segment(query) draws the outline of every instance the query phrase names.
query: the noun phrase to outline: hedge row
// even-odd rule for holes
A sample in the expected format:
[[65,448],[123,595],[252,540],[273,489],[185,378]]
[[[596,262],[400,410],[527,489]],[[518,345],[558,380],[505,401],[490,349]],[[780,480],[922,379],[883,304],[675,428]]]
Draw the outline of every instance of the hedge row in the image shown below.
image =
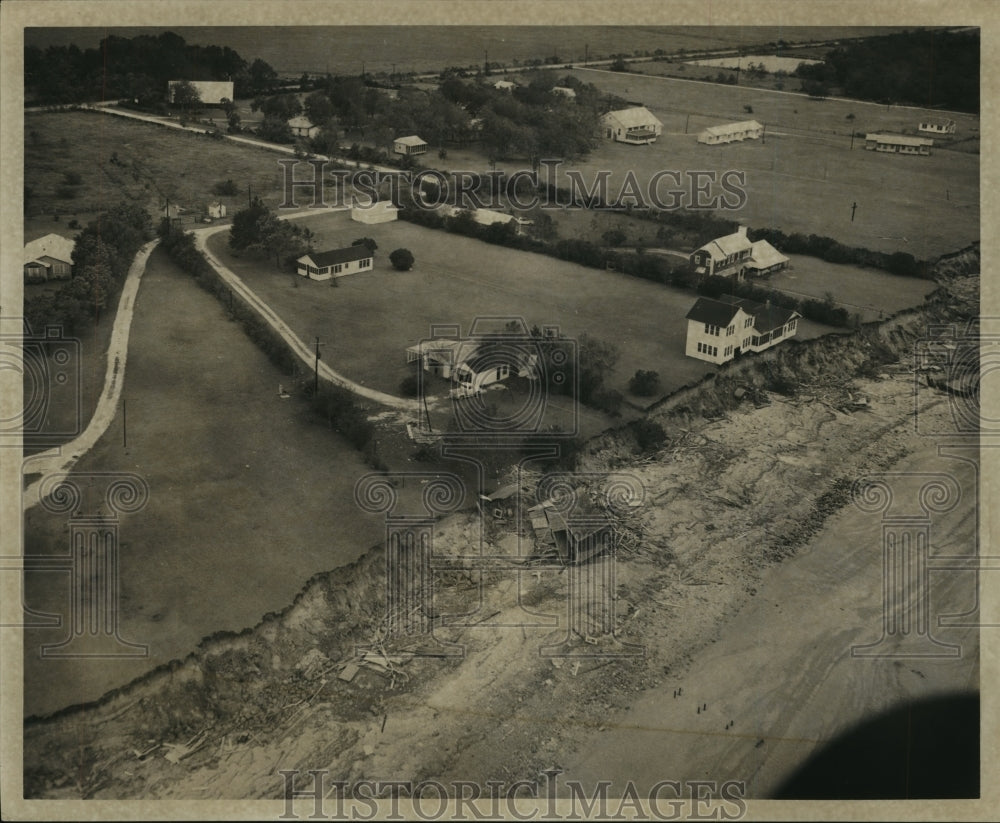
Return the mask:
[[312,376],[304,374],[300,360],[283,337],[259,316],[256,311],[239,298],[235,299],[230,288],[195,246],[193,235],[169,226],[165,220],[160,229],[161,245],[174,262],[193,277],[200,286],[214,295],[226,306],[230,316],[240,324],[246,334],[269,358],[281,370],[298,378],[298,386],[310,399],[313,410],[317,416],[346,438],[353,447],[364,453],[370,465],[378,470],[386,468],[375,452],[375,429],[363,408],[356,403],[352,394],[339,386],[320,385],[318,393],[314,392]]

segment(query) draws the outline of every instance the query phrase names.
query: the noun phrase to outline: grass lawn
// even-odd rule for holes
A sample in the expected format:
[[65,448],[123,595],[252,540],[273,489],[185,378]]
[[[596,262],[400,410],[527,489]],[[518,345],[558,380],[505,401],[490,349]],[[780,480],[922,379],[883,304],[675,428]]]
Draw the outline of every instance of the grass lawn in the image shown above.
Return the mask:
[[859,312],[865,322],[918,304],[937,287],[933,281],[897,276],[878,270],[830,263],[817,258],[789,254],[790,264],[785,270],[774,273],[762,280],[761,284],[797,296],[822,299],[828,292],[832,293],[836,303],[848,309],[849,313]]
[[[137,299],[124,392],[128,414],[127,449],[123,447],[121,413],[95,448],[78,463],[79,473],[129,471],[145,477],[151,491],[148,507],[124,518],[121,525],[122,638],[151,646],[148,660],[39,660],[38,645],[62,640],[60,629],[34,630],[26,634],[26,712],[48,711],[75,701],[91,699],[156,665],[187,653],[207,633],[251,627],[265,612],[286,606],[313,573],[347,564],[384,535],[380,517],[359,512],[352,497],[355,479],[369,471],[357,452],[313,418],[303,399],[279,399],[277,383],[287,380],[227,316],[219,303],[157,251],[152,256]],[[35,508],[25,517],[26,550],[32,554],[66,554],[66,519]],[[62,575],[26,573],[27,604],[44,611],[65,612],[66,589]],[[85,500],[84,511],[97,510],[100,499]]]
[[[371,226],[352,223],[345,212],[312,216],[299,222],[318,233],[317,249],[345,245],[361,235],[371,236],[378,244],[373,272],[326,282],[306,281],[294,274],[278,273],[264,260],[229,257],[226,233],[216,234],[209,245],[306,340],[320,336],[326,361],[349,376],[381,390],[394,392],[407,372],[405,348],[429,336],[433,324],[459,324],[464,334],[478,316],[521,316],[530,325],[556,325],[571,338],[585,333],[616,345],[621,357],[608,383],[623,392],[637,368],[659,371],[665,393],[705,375],[713,366],[685,356],[686,313],[696,300],[694,294],[620,274],[610,273],[400,222]],[[413,251],[416,263],[412,272],[395,272],[388,263],[388,253],[401,246]],[[799,331],[799,337],[816,336],[830,331],[824,326]]]

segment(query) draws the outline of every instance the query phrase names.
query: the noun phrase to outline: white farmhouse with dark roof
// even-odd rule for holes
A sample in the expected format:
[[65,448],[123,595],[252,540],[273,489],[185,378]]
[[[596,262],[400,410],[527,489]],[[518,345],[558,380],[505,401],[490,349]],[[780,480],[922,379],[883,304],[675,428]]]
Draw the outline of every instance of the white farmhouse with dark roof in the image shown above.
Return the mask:
[[797,329],[797,320],[802,316],[796,311],[726,295],[718,299],[700,297],[686,315],[688,323],[685,355],[717,364],[722,364],[742,354],[763,351],[794,335]]
[[761,275],[784,268],[790,262],[766,240],[751,242],[747,236],[746,226],[739,226],[736,232],[713,240],[693,252],[689,259],[696,273],[707,276],[715,275],[732,276],[737,280],[743,280],[746,275]]
[[311,252],[301,257],[296,261],[298,274],[313,280],[327,280],[333,277],[340,277],[373,269],[372,253],[367,245],[360,244],[324,252]]
[[663,123],[642,105],[624,109],[611,111],[602,116],[601,120],[603,133],[607,139],[637,145],[653,143],[662,132]]

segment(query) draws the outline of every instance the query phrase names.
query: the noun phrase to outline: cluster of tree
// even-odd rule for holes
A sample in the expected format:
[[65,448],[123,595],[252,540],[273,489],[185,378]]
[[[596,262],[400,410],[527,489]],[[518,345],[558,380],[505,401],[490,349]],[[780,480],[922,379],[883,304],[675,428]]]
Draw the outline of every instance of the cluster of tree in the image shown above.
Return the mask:
[[641,370],[637,370],[629,382],[629,391],[637,396],[646,397],[654,396],[660,392],[661,386],[659,373],[652,370]]
[[312,231],[292,221],[283,220],[258,197],[254,197],[249,206],[239,211],[234,215],[230,233],[229,246],[235,252],[250,252],[274,258],[276,267],[294,260],[303,253],[311,249],[315,238]]
[[74,334],[88,317],[99,321],[101,313],[120,291],[132,262],[142,245],[153,237],[152,220],[144,208],[126,203],[121,203],[100,214],[84,228],[76,238],[73,254],[73,277],[56,290],[27,299],[24,306],[25,317],[31,329],[42,328],[46,325],[60,325],[66,334]]
[[845,96],[882,102],[943,108],[978,113],[980,109],[979,83],[980,35],[978,29],[960,32],[933,30],[918,30],[867,38],[839,46],[831,51],[823,63],[799,66],[795,73],[803,80],[803,89],[821,94],[836,86]]
[[832,263],[847,264],[877,268],[897,275],[929,279],[933,276],[931,267],[927,262],[918,260],[911,254],[904,252],[885,253],[858,247],[847,246],[829,237],[816,235],[804,235],[796,233],[787,235],[777,229],[765,229],[749,230],[748,235],[754,241],[764,239],[785,253],[813,256]]
[[278,86],[278,75],[271,66],[259,59],[249,63],[230,47],[192,45],[174,32],[166,32],[158,35],[140,35],[132,38],[111,36],[102,39],[98,47],[82,50],[76,45],[40,47],[30,46],[25,49],[25,91],[41,103],[71,103],[97,99],[129,98],[147,106],[166,100],[168,80],[233,80],[237,97],[247,97],[273,90]]

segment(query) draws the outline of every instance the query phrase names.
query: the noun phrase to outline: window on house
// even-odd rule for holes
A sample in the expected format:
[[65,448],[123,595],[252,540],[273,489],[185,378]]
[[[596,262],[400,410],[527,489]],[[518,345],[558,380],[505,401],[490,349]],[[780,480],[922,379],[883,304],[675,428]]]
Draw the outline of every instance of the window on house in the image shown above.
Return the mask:
[[333,273],[340,273],[342,270],[342,266],[341,264],[337,264],[333,266]]

